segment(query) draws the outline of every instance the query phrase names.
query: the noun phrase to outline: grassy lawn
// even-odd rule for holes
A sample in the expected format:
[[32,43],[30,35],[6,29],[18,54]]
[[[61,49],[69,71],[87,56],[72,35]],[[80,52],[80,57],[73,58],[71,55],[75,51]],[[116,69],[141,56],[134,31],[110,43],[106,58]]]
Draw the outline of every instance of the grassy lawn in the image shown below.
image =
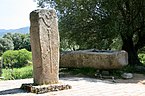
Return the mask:
[[3,69],[2,72],[3,72],[2,75],[3,76],[5,80],[9,80],[20,79],[28,78],[32,78],[32,73],[33,75],[32,70],[32,66],[25,66],[27,67],[17,68],[12,69],[14,70],[10,69]]

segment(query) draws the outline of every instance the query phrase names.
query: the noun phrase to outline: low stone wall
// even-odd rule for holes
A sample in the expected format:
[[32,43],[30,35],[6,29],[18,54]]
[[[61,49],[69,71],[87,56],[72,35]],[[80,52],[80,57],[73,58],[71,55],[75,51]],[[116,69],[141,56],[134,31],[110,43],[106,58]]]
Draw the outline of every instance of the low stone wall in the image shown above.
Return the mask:
[[105,50],[107,51],[91,50],[80,50],[82,51],[77,51],[63,52],[60,57],[60,67],[76,68],[80,68],[87,67],[99,69],[119,69],[128,64],[128,56],[127,52],[122,50],[120,51],[109,51]]

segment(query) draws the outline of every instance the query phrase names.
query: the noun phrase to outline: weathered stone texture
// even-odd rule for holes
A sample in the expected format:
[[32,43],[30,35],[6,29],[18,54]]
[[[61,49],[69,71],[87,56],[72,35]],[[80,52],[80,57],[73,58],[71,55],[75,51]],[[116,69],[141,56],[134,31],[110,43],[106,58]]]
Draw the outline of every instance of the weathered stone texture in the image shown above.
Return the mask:
[[40,94],[49,92],[58,91],[70,89],[72,88],[70,85],[66,84],[54,84],[50,85],[52,84],[48,85],[34,86],[34,85],[30,83],[31,84],[22,84],[21,89],[23,89],[29,92],[36,93],[36,94]]
[[53,84],[58,83],[59,77],[59,57],[59,34],[58,29],[57,18],[55,10],[37,9],[39,10],[32,11],[30,14],[31,27],[30,28],[31,46],[32,50],[33,66],[34,83],[38,85],[51,84]]
[[86,50],[82,51],[74,51],[68,52],[61,54],[60,63],[60,67],[65,67],[80,68],[87,67],[99,69],[117,69],[121,68],[126,65],[128,64],[128,56],[127,52],[123,51],[107,51],[101,52],[101,51],[96,52],[91,50]]

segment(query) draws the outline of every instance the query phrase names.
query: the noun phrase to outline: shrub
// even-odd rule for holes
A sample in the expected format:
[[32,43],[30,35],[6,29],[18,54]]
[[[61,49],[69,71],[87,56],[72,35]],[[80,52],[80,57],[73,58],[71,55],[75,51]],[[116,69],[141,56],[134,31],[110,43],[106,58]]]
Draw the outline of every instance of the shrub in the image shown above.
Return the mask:
[[139,55],[138,55],[141,62],[141,63],[145,64],[145,54],[143,53],[139,53]]
[[32,60],[32,56],[31,52],[30,52],[25,49],[20,49],[22,50],[9,50],[3,53],[5,54],[2,55],[3,61],[4,68],[5,67],[13,67],[11,68],[16,67],[18,67],[16,68],[21,67],[22,67],[28,64],[28,62]]
[[17,61],[19,61],[15,64],[18,65],[15,67],[22,67],[28,64],[28,61],[32,60],[32,56],[31,52],[30,52],[25,49],[20,49],[22,50],[18,50]]

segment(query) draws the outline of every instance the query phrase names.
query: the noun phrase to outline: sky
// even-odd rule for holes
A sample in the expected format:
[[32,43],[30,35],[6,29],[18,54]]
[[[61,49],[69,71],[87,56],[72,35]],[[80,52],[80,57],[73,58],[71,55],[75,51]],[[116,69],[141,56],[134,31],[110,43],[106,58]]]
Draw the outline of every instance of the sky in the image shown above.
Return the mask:
[[37,9],[37,5],[35,1],[34,3],[34,0],[0,0],[0,29],[16,29],[24,27],[30,26],[29,16],[30,12],[31,12],[36,9]]

